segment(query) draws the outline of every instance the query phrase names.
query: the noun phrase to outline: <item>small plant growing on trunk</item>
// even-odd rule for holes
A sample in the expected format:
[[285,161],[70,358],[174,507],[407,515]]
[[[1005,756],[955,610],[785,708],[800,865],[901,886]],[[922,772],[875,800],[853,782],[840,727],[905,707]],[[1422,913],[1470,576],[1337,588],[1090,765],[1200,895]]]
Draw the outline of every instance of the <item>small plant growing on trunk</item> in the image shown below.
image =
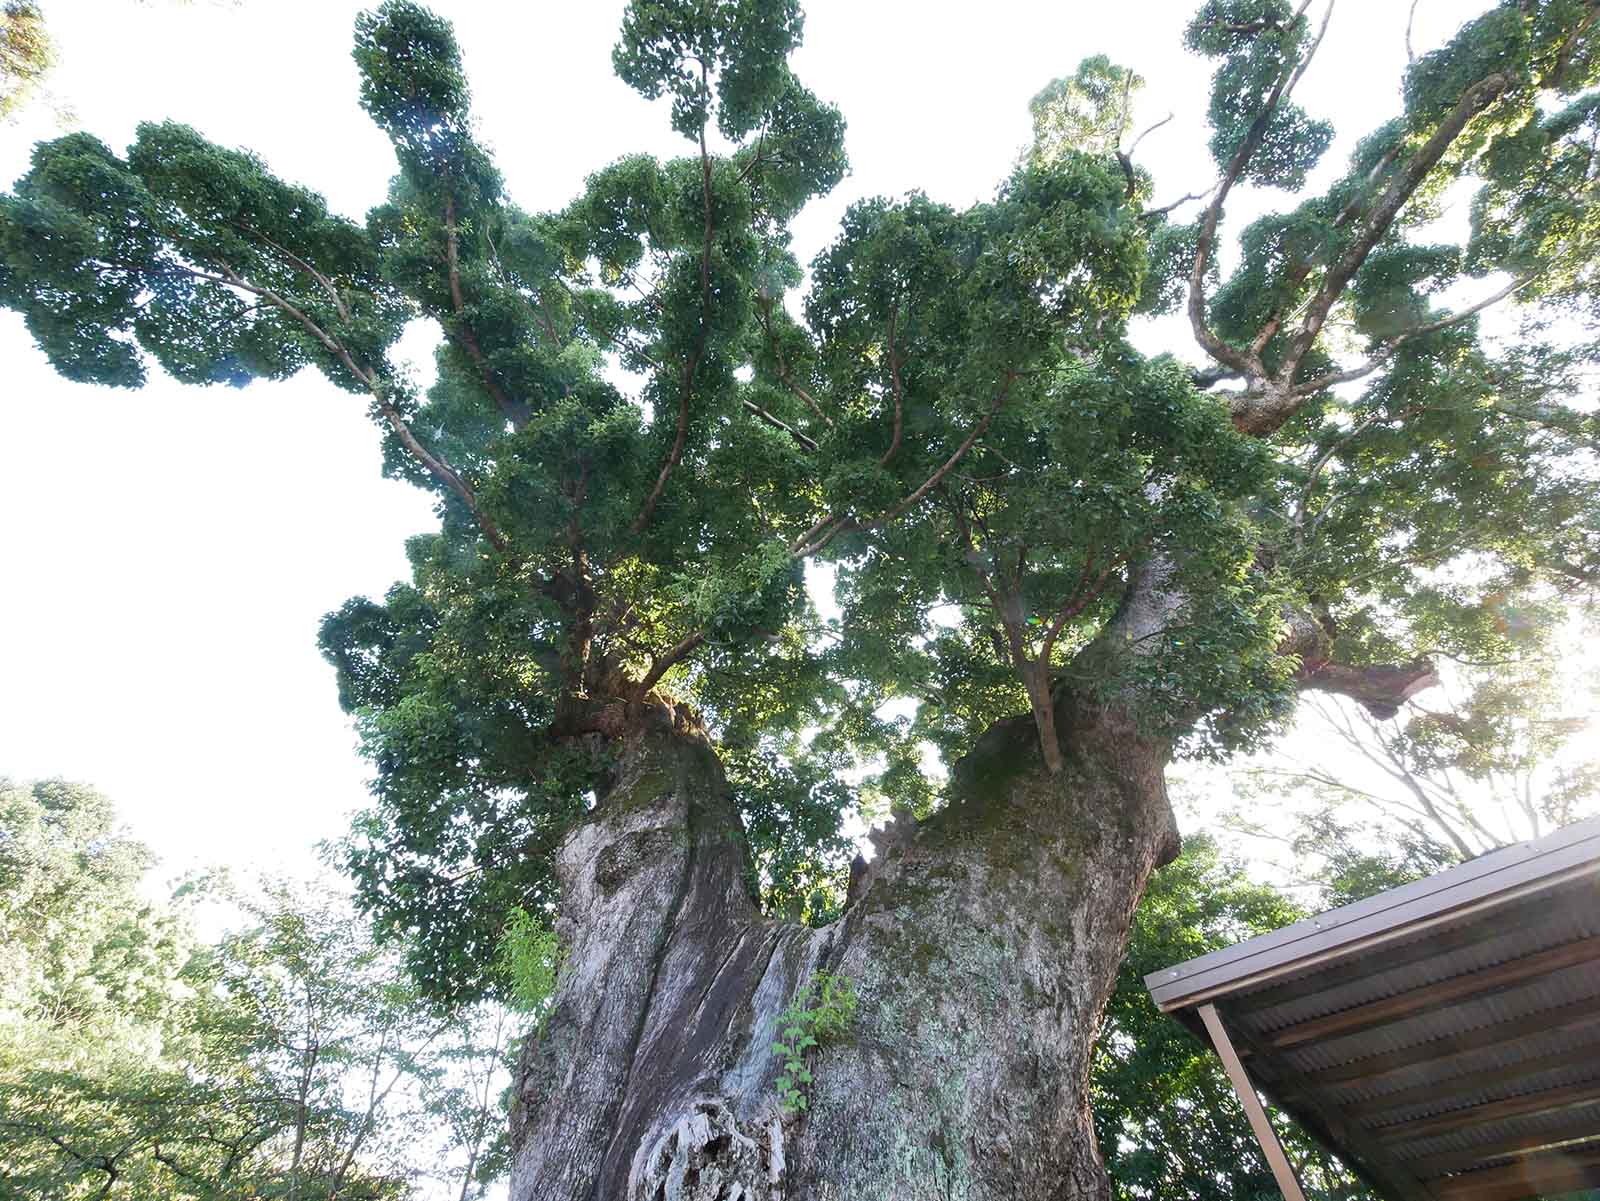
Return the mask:
[[773,1052],[782,1058],[784,1070],[776,1082],[785,1115],[793,1115],[806,1109],[808,1104],[806,1089],[814,1077],[804,1062],[808,1050],[840,1037],[849,1029],[854,1016],[857,1000],[852,981],[846,976],[819,971],[808,987],[793,1001],[780,1017],[780,1038],[772,1044]]
[[533,1016],[533,1033],[541,1035],[565,957],[565,951],[555,933],[521,907],[512,909],[501,940],[499,951],[501,969],[509,985],[511,1006],[519,1012]]

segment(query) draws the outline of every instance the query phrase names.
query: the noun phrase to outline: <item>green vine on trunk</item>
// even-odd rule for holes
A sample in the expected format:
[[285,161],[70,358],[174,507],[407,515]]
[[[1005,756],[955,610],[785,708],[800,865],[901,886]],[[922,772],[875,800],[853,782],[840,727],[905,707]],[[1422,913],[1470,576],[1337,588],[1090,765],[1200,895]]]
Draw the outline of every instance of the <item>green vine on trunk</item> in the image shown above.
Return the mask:
[[772,1051],[783,1060],[783,1072],[775,1081],[785,1116],[806,1110],[808,1104],[806,1086],[812,1083],[813,1075],[805,1064],[806,1051],[843,1036],[853,1021],[857,1000],[852,981],[845,975],[818,972],[807,988],[794,999],[780,1017],[780,1038],[772,1044]]

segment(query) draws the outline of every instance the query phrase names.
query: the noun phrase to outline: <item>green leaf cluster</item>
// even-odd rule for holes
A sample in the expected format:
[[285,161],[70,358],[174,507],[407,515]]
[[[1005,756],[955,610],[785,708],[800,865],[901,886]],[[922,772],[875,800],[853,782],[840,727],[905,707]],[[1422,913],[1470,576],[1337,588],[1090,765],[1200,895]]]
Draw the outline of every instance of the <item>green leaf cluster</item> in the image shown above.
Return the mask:
[[517,907],[510,912],[499,950],[501,969],[510,980],[511,1004],[521,1012],[532,1015],[540,1025],[555,991],[564,957],[564,950],[556,934],[524,909]]
[[55,62],[55,49],[38,6],[29,0],[7,0],[0,8],[0,120],[11,118],[28,100]]
[[1185,43],[1191,51],[1220,60],[1213,77],[1208,115],[1214,132],[1209,146],[1217,165],[1225,171],[1257,122],[1263,122],[1259,150],[1244,167],[1243,178],[1264,185],[1298,190],[1334,138],[1331,122],[1314,119],[1290,100],[1269,108],[1268,100],[1286,83],[1312,34],[1308,19],[1286,0],[1206,0],[1186,30]]

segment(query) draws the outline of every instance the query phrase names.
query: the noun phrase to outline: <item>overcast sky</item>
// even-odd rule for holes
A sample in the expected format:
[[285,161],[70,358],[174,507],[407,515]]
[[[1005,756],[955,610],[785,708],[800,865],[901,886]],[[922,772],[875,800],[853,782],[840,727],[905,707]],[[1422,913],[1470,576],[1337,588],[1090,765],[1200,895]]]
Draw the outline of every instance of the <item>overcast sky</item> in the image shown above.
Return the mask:
[[[314,641],[319,617],[354,594],[379,594],[404,571],[402,539],[432,523],[422,494],[380,478],[377,437],[359,402],[308,371],[292,381],[237,390],[183,388],[157,375],[140,393],[69,384],[55,377],[13,313],[0,314],[0,775],[86,779],[111,795],[134,833],[152,844],[171,873],[203,865],[304,870],[313,841],[338,835],[365,797],[365,769]],[[843,107],[853,173],[797,226],[802,261],[824,246],[850,200],[917,189],[957,205],[988,197],[1028,138],[1027,99],[1086,55],[1103,52],[1147,78],[1138,125],[1175,115],[1139,152],[1157,176],[1156,203],[1211,184],[1204,123],[1206,64],[1183,53],[1180,32],[1195,0],[1114,4],[1031,0],[812,0],[796,71],[817,93]],[[356,218],[381,199],[393,167],[390,146],[360,110],[348,43],[357,5],[346,0],[247,0],[240,6],[106,0],[43,0],[62,58],[46,101],[0,132],[0,184],[21,175],[32,143],[61,133],[61,119],[123,149],[139,120],[178,119],[222,144],[256,150],[281,177],[321,190],[334,208]],[[647,105],[611,75],[609,54],[622,6],[617,0],[515,4],[442,0],[434,7],[456,21],[483,131],[519,204],[534,210],[564,205],[588,172],[629,151],[683,152],[660,106]],[[1399,0],[1341,0],[1323,48],[1296,97],[1342,133],[1325,163],[1336,169],[1356,138],[1396,112],[1408,5]],[[1438,43],[1479,0],[1422,0],[1412,41],[1420,52]],[[430,334],[420,327],[406,345],[426,357]]]

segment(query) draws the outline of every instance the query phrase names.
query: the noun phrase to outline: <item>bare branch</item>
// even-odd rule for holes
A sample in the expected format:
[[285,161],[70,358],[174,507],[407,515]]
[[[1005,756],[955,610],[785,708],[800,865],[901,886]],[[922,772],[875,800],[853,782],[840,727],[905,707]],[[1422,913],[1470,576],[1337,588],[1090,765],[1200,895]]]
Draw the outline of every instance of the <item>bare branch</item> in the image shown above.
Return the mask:
[[[1301,57],[1284,93],[1285,98],[1292,93],[1318,51],[1328,28],[1336,0],[1328,0],[1328,4],[1321,24],[1317,33],[1306,53]],[[1304,12],[1304,5],[1300,11]]]
[[768,424],[790,435],[807,451],[814,452],[818,449],[818,444],[807,435],[778,418],[749,399],[743,399],[742,404],[745,409],[757,416]]
[[1331,661],[1332,637],[1317,616],[1307,610],[1290,610],[1284,612],[1288,627],[1276,650],[1278,654],[1297,656],[1302,663],[1294,679],[1299,689],[1338,693],[1359,701],[1372,715],[1386,720],[1393,717],[1403,703],[1418,692],[1437,685],[1440,681],[1431,661],[1422,658],[1405,664],[1354,666]]
[[1203,390],[1212,387],[1225,380],[1239,377],[1242,373],[1228,368],[1215,366],[1211,368],[1192,371],[1190,379],[1194,387]]
[[1158,208],[1146,209],[1140,215],[1141,219],[1151,218],[1167,214],[1184,204],[1194,200],[1201,200],[1213,194],[1221,184],[1220,180],[1203,192],[1187,194],[1168,204]]
[[1137,136],[1127,152],[1127,156],[1131,159],[1144,139],[1152,133],[1174,120],[1175,114],[1169,111],[1167,116],[1149,126]]

